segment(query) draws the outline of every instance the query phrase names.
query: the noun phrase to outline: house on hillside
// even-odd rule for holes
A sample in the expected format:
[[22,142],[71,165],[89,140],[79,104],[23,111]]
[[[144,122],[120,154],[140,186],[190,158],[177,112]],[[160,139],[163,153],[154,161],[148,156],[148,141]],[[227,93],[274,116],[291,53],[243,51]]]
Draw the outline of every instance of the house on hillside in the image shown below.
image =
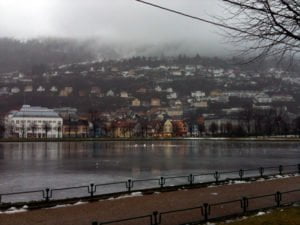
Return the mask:
[[132,105],[133,107],[137,107],[141,106],[141,102],[138,98],[134,98],[136,99],[132,100]]
[[149,104],[153,107],[160,107],[161,106],[161,102],[160,98],[151,98],[151,103]]

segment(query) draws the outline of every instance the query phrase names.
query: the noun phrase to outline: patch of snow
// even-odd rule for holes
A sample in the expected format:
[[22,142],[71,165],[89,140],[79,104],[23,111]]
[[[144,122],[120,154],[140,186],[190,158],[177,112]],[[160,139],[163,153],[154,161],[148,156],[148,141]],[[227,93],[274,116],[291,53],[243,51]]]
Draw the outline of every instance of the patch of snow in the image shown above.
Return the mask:
[[131,195],[132,197],[139,196],[143,196],[142,192],[133,192]]
[[61,208],[63,208],[68,207],[73,205],[70,204],[66,204],[62,205],[57,205],[53,207],[50,207],[50,209]]
[[261,216],[267,214],[264,212],[259,212],[255,215],[257,216]]
[[215,195],[215,196],[219,194],[217,193],[211,193],[211,195]]
[[266,180],[263,178],[261,178],[256,181],[261,182],[262,182]]
[[115,200],[127,198],[134,197],[143,196],[142,192],[134,192],[129,195],[124,195],[114,198],[116,197],[112,197],[106,200]]
[[87,202],[84,202],[80,201],[76,203],[75,202],[74,206],[77,205],[87,204]]
[[28,210],[24,208],[18,209],[16,207],[12,207],[10,208],[6,211],[2,212],[0,212],[0,214],[11,214],[18,213],[27,212]]

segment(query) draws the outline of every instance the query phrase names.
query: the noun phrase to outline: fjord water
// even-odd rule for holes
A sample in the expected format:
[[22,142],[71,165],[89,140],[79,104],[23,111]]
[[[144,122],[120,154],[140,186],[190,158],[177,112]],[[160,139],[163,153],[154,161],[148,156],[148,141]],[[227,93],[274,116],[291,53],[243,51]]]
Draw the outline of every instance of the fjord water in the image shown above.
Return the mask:
[[226,170],[227,171],[238,170],[242,168],[258,168],[262,166],[272,166],[296,164],[300,163],[300,143],[294,142],[238,142],[190,140],[182,141],[165,141],[131,142],[124,141],[102,142],[68,142],[0,143],[0,193],[51,188],[86,185],[93,183],[102,183],[118,181],[125,181],[130,178],[138,179],[174,175],[187,175],[191,173],[203,173]]

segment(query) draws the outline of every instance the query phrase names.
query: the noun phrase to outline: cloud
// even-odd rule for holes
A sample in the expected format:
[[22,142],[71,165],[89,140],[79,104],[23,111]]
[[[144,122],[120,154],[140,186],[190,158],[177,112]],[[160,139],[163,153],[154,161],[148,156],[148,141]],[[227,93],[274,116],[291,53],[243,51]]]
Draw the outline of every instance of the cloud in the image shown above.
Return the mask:
[[[0,36],[11,36],[19,38],[30,38],[38,36],[50,36],[84,38],[96,38],[105,43],[111,43],[123,45],[158,45],[181,42],[181,46],[190,46],[187,48],[195,48],[195,46],[206,51],[213,51],[218,50],[224,46],[220,37],[216,32],[215,28],[209,25],[141,4],[134,0],[25,0],[0,0]],[[218,4],[218,0],[149,0],[149,1],[198,16],[207,18],[211,15],[217,15],[222,13],[222,7]]]

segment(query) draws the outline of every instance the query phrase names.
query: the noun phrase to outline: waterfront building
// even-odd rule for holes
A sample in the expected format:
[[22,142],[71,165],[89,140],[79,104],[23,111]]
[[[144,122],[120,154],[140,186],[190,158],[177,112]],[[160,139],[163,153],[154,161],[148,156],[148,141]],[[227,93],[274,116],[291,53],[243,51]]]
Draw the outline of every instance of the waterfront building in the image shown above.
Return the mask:
[[28,105],[23,105],[21,109],[17,111],[13,111],[6,116],[5,124],[6,128],[6,132],[7,136],[13,136],[21,138],[58,138],[62,137],[62,133],[63,119],[53,109],[49,109],[45,107],[41,107],[39,106],[35,107]]

